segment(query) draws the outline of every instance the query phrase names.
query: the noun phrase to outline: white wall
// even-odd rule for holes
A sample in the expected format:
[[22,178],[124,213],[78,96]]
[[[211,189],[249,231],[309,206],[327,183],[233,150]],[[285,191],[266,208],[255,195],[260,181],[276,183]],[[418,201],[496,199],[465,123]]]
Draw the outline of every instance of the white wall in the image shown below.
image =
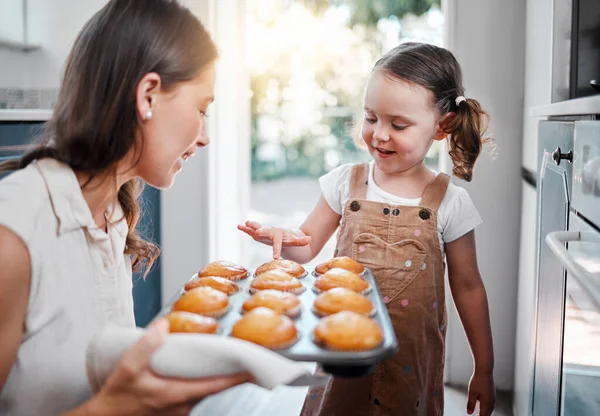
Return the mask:
[[64,62],[77,34],[85,22],[106,3],[106,0],[28,0],[28,42],[42,46],[40,50],[29,52],[21,52],[0,48],[0,87],[10,87],[52,89],[58,88]]
[[0,0],[0,40],[16,42],[24,42],[23,13],[23,0]]
[[[533,329],[536,285],[535,280],[536,210],[536,194],[534,189],[524,183],[523,189],[522,220],[518,291],[517,328],[515,350],[515,365],[513,411],[516,416],[528,415],[530,408],[531,382],[533,374],[533,362],[534,348]],[[551,65],[552,59],[552,15],[553,0],[527,0],[525,88],[523,131],[523,166],[535,172],[537,168],[537,119],[529,116],[529,107],[551,103],[552,79]]]
[[[521,0],[490,1],[472,0],[449,0],[448,5],[448,46],[456,55],[463,69],[466,96],[478,99],[492,116],[491,132],[498,146],[497,156],[493,159],[483,154],[476,167],[472,183],[460,182],[469,192],[484,221],[483,225],[476,230],[479,267],[488,293],[494,342],[495,360],[494,378],[498,389],[511,390],[513,383],[514,352],[518,262],[518,246],[520,231],[521,193],[520,179],[523,107],[524,52],[525,38],[525,3]],[[453,384],[467,385],[472,372],[473,366],[471,354],[461,326],[456,314],[451,312],[448,336],[447,381]]]

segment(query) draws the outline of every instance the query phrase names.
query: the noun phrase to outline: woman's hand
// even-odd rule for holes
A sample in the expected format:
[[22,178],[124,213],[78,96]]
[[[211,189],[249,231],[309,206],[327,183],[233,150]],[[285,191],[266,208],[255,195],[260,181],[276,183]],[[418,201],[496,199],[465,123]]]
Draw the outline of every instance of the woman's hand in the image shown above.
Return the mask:
[[152,324],[138,343],[125,353],[99,393],[83,406],[80,412],[74,411],[73,415],[79,414],[96,415],[188,415],[196,404],[203,398],[239,384],[249,382],[253,379],[250,374],[246,373],[192,380],[165,378],[160,377],[153,373],[149,367],[150,360],[153,354],[164,342],[168,333],[168,323],[167,319],[161,319]]
[[479,416],[490,416],[494,410],[496,397],[495,392],[495,388],[493,378],[491,373],[480,373],[474,372],[469,384],[467,411],[469,415],[473,414],[477,400],[479,403]]
[[291,230],[279,227],[264,227],[259,223],[251,221],[246,221],[244,225],[238,225],[238,229],[244,232],[250,236],[256,241],[273,247],[273,259],[280,259],[282,247],[297,247],[309,245],[312,239],[310,236],[302,235],[297,235]]

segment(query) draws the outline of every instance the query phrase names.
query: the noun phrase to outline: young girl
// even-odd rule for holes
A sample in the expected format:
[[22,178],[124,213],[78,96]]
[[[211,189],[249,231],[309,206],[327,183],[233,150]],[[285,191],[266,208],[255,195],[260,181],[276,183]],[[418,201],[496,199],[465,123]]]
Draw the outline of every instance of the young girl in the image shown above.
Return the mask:
[[247,374],[196,380],[180,380],[158,377],[149,368],[150,358],[168,334],[168,322],[160,319],[122,358],[99,393],[92,397],[85,367],[85,352],[92,336],[107,324],[133,326],[132,268],[144,261],[150,264],[157,254],[155,246],[141,239],[135,228],[141,211],[137,201],[140,180],[162,189],[171,186],[184,161],[209,142],[205,127],[205,113],[214,96],[216,48],[205,29],[191,12],[172,0],[111,0],[87,22],[76,40],[68,60],[59,96],[42,145],[24,156],[21,160],[0,167],[14,172],[0,183],[0,415],[41,415],[173,415],[188,414],[196,402],[209,395],[249,380]]
[[493,349],[486,293],[477,266],[474,229],[482,221],[465,190],[451,183],[448,176],[428,169],[424,161],[433,141],[447,138],[456,176],[470,182],[474,164],[481,150],[487,115],[475,99],[465,99],[460,66],[449,50],[426,44],[406,43],[398,46],[377,61],[365,90],[361,137],[373,158],[371,163],[338,167],[320,179],[322,195],[313,211],[298,231],[268,227],[249,221],[237,227],[258,241],[273,246],[273,254],[304,263],[314,258],[340,225],[335,256],[350,256],[372,270],[382,293],[399,342],[398,354],[379,365],[371,376],[360,379],[333,378],[325,389],[309,391],[303,411],[303,415],[417,415],[430,416],[443,414],[444,345],[447,323],[444,283],[445,262],[448,266],[450,288],[474,356],[475,368],[469,387],[467,410],[471,415],[478,400],[481,415],[489,416],[494,408]]

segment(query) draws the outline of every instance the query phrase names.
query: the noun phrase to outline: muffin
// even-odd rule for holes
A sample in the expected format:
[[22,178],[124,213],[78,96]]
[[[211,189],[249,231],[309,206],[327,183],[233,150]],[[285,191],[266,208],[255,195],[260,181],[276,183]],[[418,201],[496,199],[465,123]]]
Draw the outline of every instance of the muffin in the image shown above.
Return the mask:
[[229,280],[235,281],[243,279],[248,276],[248,271],[243,267],[235,264],[231,262],[223,261],[216,261],[209,264],[198,272],[198,277],[216,276],[225,278]]
[[187,291],[197,287],[210,287],[224,293],[228,296],[238,292],[240,289],[238,285],[234,282],[225,278],[216,276],[208,276],[206,277],[197,277],[187,283],[184,288]]
[[184,311],[217,318],[222,316],[227,313],[229,304],[227,295],[217,290],[210,287],[198,287],[190,290],[183,294],[175,303],[173,307],[173,311]]
[[278,313],[283,314],[291,318],[294,318],[298,316],[301,310],[300,302],[296,295],[289,293],[276,290],[261,290],[245,301],[242,307],[242,311],[245,313],[260,307],[265,307]]
[[218,322],[213,318],[183,311],[172,311],[167,316],[169,323],[169,331],[172,333],[198,333],[215,334],[218,329]]
[[324,274],[330,270],[336,268],[341,268],[352,272],[359,275],[363,273],[365,269],[363,265],[347,256],[341,257],[336,257],[329,260],[316,266],[315,269],[316,274]]
[[352,290],[342,287],[335,287],[320,294],[314,302],[313,309],[316,314],[320,316],[328,316],[343,311],[351,311],[366,316],[372,316],[375,312],[372,302],[366,297]]
[[250,286],[251,293],[255,293],[256,291],[272,289],[272,290],[276,290],[298,294],[303,292],[304,288],[300,281],[296,278],[281,270],[275,269],[263,273],[254,278]]
[[371,350],[381,345],[383,341],[383,333],[378,323],[371,318],[349,311],[343,311],[321,319],[315,328],[313,334],[315,343],[320,346],[327,349],[341,351],[362,351]]
[[314,286],[317,291],[323,292],[336,287],[344,287],[353,291],[364,294],[367,293],[370,288],[368,282],[356,274],[347,270],[339,268],[335,268],[330,270],[316,279]]
[[289,274],[294,277],[299,279],[305,277],[307,274],[306,270],[299,264],[290,260],[278,259],[265,263],[256,269],[255,275],[258,276],[268,271],[273,270],[281,270]]
[[289,347],[296,342],[298,334],[296,327],[291,319],[270,309],[262,307],[259,307],[247,313],[232,326],[231,336],[233,337],[249,341],[270,349],[280,349]]

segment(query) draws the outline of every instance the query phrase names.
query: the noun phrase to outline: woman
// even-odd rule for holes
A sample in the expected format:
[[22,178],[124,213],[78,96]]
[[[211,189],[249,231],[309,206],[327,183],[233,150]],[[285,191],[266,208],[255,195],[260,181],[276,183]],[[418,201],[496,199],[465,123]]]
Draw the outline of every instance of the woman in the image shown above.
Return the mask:
[[45,414],[94,415],[187,414],[195,402],[208,395],[249,380],[248,374],[191,381],[162,379],[153,374],[147,365],[153,352],[161,345],[169,329],[165,321],[158,321],[121,360],[100,392],[92,398],[85,370],[85,350],[93,334],[107,324],[134,325],[132,298],[132,269],[151,265],[158,254],[157,247],[143,240],[135,230],[140,212],[137,199],[142,181],[158,188],[169,188],[186,159],[208,143],[205,122],[206,111],[214,96],[216,48],[200,22],[186,9],[173,0],[112,0],[86,23],[69,54],[59,97],[41,145],[17,162],[3,165],[2,170],[17,170],[0,182],[0,317],[0,414],[19,415]]

